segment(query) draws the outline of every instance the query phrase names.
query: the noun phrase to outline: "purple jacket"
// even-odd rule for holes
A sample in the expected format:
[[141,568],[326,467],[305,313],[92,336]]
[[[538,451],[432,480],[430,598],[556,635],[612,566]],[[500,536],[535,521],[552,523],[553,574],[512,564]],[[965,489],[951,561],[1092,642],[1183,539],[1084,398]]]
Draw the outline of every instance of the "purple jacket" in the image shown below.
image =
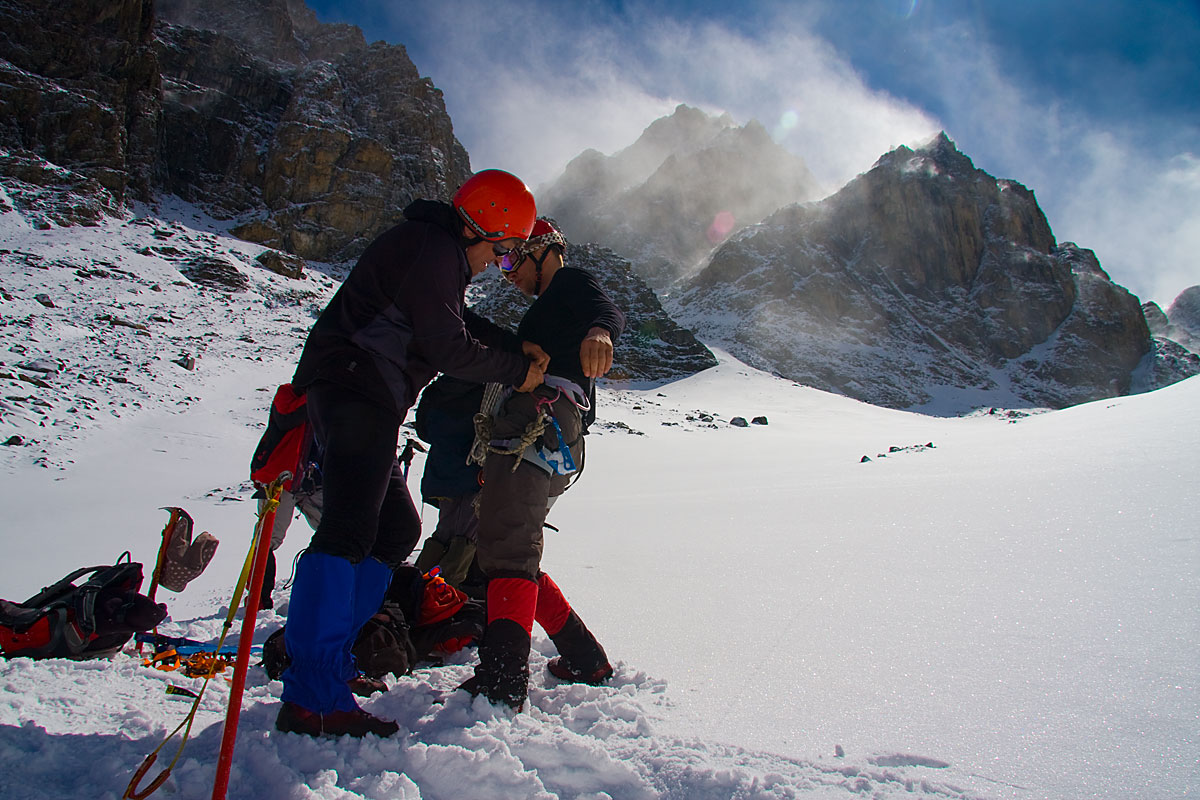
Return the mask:
[[462,226],[451,205],[418,199],[403,211],[406,220],[377,237],[366,250],[310,331],[292,382],[300,390],[319,380],[330,381],[357,392],[404,417],[422,388],[440,371],[470,381],[520,385],[527,375],[528,361],[520,352],[520,339],[464,308],[464,292],[471,276],[459,235]]

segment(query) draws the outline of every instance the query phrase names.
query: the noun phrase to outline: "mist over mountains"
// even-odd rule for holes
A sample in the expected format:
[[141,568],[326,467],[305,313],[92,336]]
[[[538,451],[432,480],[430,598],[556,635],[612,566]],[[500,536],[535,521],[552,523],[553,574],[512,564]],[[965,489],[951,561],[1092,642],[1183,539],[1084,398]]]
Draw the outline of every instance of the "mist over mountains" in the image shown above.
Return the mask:
[[608,157],[590,149],[571,161],[561,176],[539,191],[539,204],[577,240],[600,242],[632,261],[635,271],[659,292],[696,270],[709,253],[736,229],[754,224],[784,205],[816,198],[820,189],[803,160],[781,148],[757,120],[738,127],[729,115],[711,116],[698,109],[679,104],[672,115],[653,122],[632,145]]
[[[777,146],[763,126],[681,105],[616,154],[582,153],[538,195],[540,208],[560,221],[572,243],[568,260],[595,270],[628,313],[630,330],[617,347],[617,378],[662,381],[709,367],[715,360],[693,332],[756,366],[812,386],[888,406],[958,414],[984,405],[1054,407],[1152,389],[1198,372],[1196,301],[1186,292],[1164,312],[1113,283],[1087,246],[1058,242],[1029,188],[978,171],[944,134],[915,151],[903,146],[826,199],[802,160]],[[0,6],[0,107],[0,200],[44,230],[129,217],[130,203],[175,196],[199,205],[291,278],[303,277],[305,259],[342,269],[416,197],[447,199],[473,169],[456,137],[440,91],[421,75],[400,44],[367,43],[355,26],[321,24],[301,0],[82,0],[63,10],[24,0]],[[525,302],[500,281],[473,288],[474,300],[487,312],[513,322]]]
[[1157,337],[1168,339],[1195,353],[1200,353],[1200,285],[1187,288],[1171,303],[1165,312],[1153,301],[1142,306],[1150,331]]

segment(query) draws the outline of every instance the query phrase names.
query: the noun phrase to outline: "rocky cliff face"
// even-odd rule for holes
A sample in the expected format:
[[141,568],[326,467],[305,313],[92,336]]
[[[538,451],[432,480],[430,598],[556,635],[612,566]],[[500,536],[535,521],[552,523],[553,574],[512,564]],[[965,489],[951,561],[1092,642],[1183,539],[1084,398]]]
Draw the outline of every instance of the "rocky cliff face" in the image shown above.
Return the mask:
[[236,223],[238,236],[318,261],[353,259],[373,236],[395,222],[404,206],[417,197],[447,198],[470,173],[469,157],[455,138],[440,92],[419,74],[401,46],[366,43],[357,27],[321,24],[301,0],[222,0],[218,3],[181,0],[85,0],[63,4],[11,0],[0,5],[0,179],[13,202],[44,225],[96,222],[100,215],[117,215],[130,199],[150,200],[156,190],[176,194]]
[[0,4],[0,175],[13,202],[42,225],[96,222],[101,214],[112,213],[130,198],[147,199],[151,191],[158,122],[159,71],[153,46],[153,8],[151,0],[94,0],[90,2],[46,3],[39,0],[10,0]]
[[219,4],[174,0],[159,0],[158,54],[163,76],[161,174],[164,189],[238,220],[236,235],[314,260],[339,261],[355,258],[374,236],[398,220],[401,209],[417,197],[447,199],[470,173],[469,157],[455,138],[440,90],[420,76],[402,46],[378,42],[367,46],[357,27],[321,24],[300,0],[224,0]]
[[[667,315],[653,290],[634,274],[630,263],[609,249],[593,244],[569,245],[565,263],[591,271],[626,317],[626,330],[616,343],[613,368],[606,377],[610,381],[663,381],[686,376],[717,365],[716,357],[691,332],[679,326]],[[491,270],[470,287],[469,300],[476,311],[491,320],[514,330],[532,301]]]
[[738,228],[758,222],[782,206],[815,197],[818,185],[802,161],[779,146],[756,120],[738,128],[727,114],[717,118],[681,104],[672,115],[653,122],[633,145],[609,157],[588,150],[569,163],[563,175],[538,193],[540,206],[563,224],[565,230],[574,240],[599,242],[632,261],[636,272],[659,291],[697,267],[712,249]]
[[678,318],[705,336],[727,343],[734,355],[796,380],[878,404],[955,413],[983,405],[1028,405],[1057,407],[1135,391],[1135,369],[1144,375],[1154,355],[1150,334],[1137,299],[1107,277],[1093,253],[1070,243],[1057,244],[1032,192],[1015,182],[995,179],[974,167],[943,133],[917,152],[902,146],[881,158],[875,167],[823,202],[786,208],[730,240],[672,302]]

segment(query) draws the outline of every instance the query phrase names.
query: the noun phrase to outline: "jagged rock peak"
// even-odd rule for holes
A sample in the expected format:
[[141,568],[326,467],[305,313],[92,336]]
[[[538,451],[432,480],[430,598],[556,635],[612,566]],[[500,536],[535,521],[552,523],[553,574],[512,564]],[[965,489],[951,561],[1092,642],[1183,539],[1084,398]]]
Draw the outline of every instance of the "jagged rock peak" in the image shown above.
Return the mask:
[[321,23],[302,0],[223,0],[219,3],[208,0],[157,0],[156,7],[159,19],[171,24],[212,31],[228,36],[257,57],[301,66],[314,60],[329,60],[367,47],[362,31],[355,26],[341,23]]
[[918,409],[965,411],[973,404],[1058,407],[1162,385],[1196,368],[1174,357],[1169,370],[1149,366],[1161,362],[1136,298],[1110,280],[1092,251],[1067,242],[1059,246],[1032,192],[1015,182],[996,179],[974,166],[943,133],[918,149],[896,148],[834,195],[819,202],[786,207],[719,247],[704,270],[668,299],[669,311],[708,340],[723,343],[740,359],[792,379],[877,404]]
[[1200,285],[1187,288],[1181,292],[1168,308],[1167,315],[1175,324],[1186,327],[1196,334],[1200,336]]
[[1172,340],[1193,353],[1200,353],[1200,286],[1194,286],[1186,289],[1178,295],[1165,312],[1154,302],[1143,304],[1142,309],[1151,332],[1156,336]]
[[[679,104],[670,116],[659,118],[646,127],[635,142],[607,157],[594,149],[585,150],[569,162],[562,176],[554,183],[577,182],[589,184],[600,177],[603,190],[610,194],[644,181],[672,154],[689,153],[708,145],[722,132],[737,125],[727,112],[716,118],[697,108]],[[604,164],[604,176],[597,175],[598,164]]]
[[659,148],[668,153],[692,150],[705,144],[722,131],[735,126],[735,122],[727,112],[715,117],[697,108],[679,103],[670,116],[659,118],[650,124],[636,142],[623,152],[629,152],[641,148],[648,149]]
[[958,150],[954,142],[942,130],[927,143],[914,150],[904,145],[899,146],[881,157],[872,168],[894,168],[905,174],[915,175],[926,172],[956,176],[966,176],[978,172],[983,175],[987,175],[976,168],[970,158]]

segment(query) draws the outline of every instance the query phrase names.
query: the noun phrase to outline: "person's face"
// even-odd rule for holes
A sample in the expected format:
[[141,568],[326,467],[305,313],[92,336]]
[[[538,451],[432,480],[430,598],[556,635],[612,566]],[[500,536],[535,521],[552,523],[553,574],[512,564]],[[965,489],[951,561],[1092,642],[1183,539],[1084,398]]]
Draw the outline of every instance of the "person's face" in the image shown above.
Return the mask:
[[[536,291],[544,291],[554,273],[562,263],[561,257],[556,250],[549,248],[542,248],[526,256],[514,270],[502,273],[507,280],[527,296],[533,296]],[[542,273],[540,290],[537,284],[537,260],[542,260]]]
[[[480,274],[519,244],[521,240],[516,238],[511,238],[496,242],[482,241],[466,248],[466,256],[472,276]],[[469,231],[464,229],[465,233],[469,235]]]

